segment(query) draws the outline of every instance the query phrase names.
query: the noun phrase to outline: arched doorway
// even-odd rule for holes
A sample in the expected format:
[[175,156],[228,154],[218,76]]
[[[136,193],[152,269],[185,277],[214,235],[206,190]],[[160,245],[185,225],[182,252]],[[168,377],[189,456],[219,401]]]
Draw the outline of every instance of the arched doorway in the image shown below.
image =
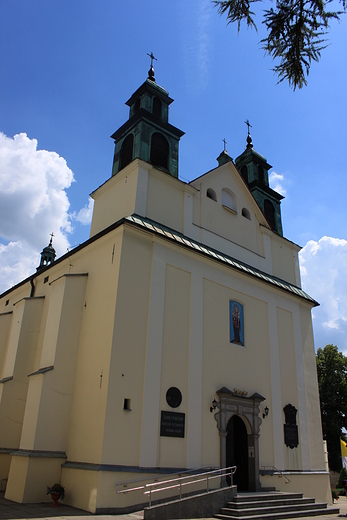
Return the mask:
[[248,478],[248,440],[246,427],[242,419],[238,415],[233,415],[228,422],[227,426],[226,449],[226,466],[237,466],[237,470],[233,478],[233,484],[237,486],[238,491],[246,491],[249,489]]
[[[248,397],[247,393],[238,390],[234,392],[225,387],[216,392],[219,398],[219,402],[217,406],[219,410],[215,415],[220,436],[220,467],[223,468],[236,465],[238,467],[237,472],[233,478],[233,484],[237,484],[239,490],[259,491],[261,488],[259,477],[259,444],[260,426],[262,422],[260,415],[260,403],[266,399],[257,392]],[[228,483],[225,478],[223,484],[227,485]]]

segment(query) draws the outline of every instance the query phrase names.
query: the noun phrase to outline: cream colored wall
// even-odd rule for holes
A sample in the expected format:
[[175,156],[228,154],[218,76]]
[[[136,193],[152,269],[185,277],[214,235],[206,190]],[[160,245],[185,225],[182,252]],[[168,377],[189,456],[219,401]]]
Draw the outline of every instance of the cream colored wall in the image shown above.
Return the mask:
[[14,308],[12,326],[4,363],[4,367],[2,377],[13,377],[1,385],[0,412],[0,421],[1,425],[0,434],[0,447],[5,448],[18,448],[21,433],[27,395],[28,383],[28,375],[32,370],[35,354],[36,343],[40,326],[43,302],[43,298],[27,298],[17,303]]
[[[130,493],[120,494],[116,494],[116,485],[125,482],[129,483],[127,489],[140,485],[144,485],[159,477],[163,479],[163,475],[154,472],[104,471],[98,471],[79,469],[68,467],[62,467],[62,483],[66,488],[65,502],[75,507],[95,513],[96,509],[111,508],[125,508],[135,504],[144,504],[148,505],[148,498],[144,495],[142,490]],[[117,489],[124,489],[120,484]],[[173,478],[177,476],[173,474]]]
[[12,319],[12,311],[8,311],[0,314],[0,377],[2,374],[2,368],[4,363],[6,350],[7,350],[7,346],[8,342]]
[[[292,493],[302,493],[305,497],[314,498],[319,502],[328,503],[330,506],[332,503],[329,472],[310,472],[296,473],[286,472],[285,471],[285,476],[275,475],[271,476],[270,475],[260,476],[260,480],[263,487],[275,487],[277,491]],[[290,480],[289,483],[286,477]]]
[[[269,230],[264,217],[232,163],[227,163],[192,182],[192,185],[200,190],[194,197],[193,222],[196,227],[192,237],[268,273],[283,279],[300,287],[301,283],[298,265],[298,252],[300,248]],[[237,202],[237,213],[229,211],[222,204],[222,188],[228,188],[235,194]],[[208,188],[212,188],[216,192],[217,202],[206,196]],[[242,216],[242,208],[246,208],[250,212],[251,221]],[[266,242],[268,234],[270,239],[268,248]]]
[[[42,312],[41,324],[37,340],[35,356],[32,372],[37,371],[45,365],[41,365],[41,359],[43,343],[46,328],[47,318],[48,312],[50,308],[50,304],[51,288],[49,282],[43,284],[44,277],[40,275],[35,281],[38,287],[35,291],[36,296],[43,296],[44,298]],[[52,277],[52,273],[48,278]]]
[[[240,176],[231,163],[229,163],[200,178],[199,188],[200,193],[195,196],[194,201],[194,223],[201,228],[212,232],[260,256],[264,256],[263,239],[259,229],[259,222],[260,210],[256,211],[256,206],[254,201],[250,195]],[[233,213],[222,205],[222,188],[228,188],[235,194],[237,202],[237,214]],[[216,192],[217,198],[217,202],[209,198],[205,195],[208,188],[212,188]],[[242,209],[245,208],[250,212],[251,220],[242,216]],[[198,181],[192,183],[196,188]]]
[[[298,401],[298,386],[294,345],[293,322],[292,313],[286,310],[277,307],[277,323],[280,363],[281,386],[282,410],[287,404],[291,404],[299,410]],[[299,448],[292,449],[283,444],[284,456],[284,468],[289,470],[294,469],[298,470],[302,469],[301,458],[301,444],[299,440]],[[300,438],[300,413],[298,413],[296,418],[298,426],[299,436]],[[283,411],[282,418],[284,425],[284,413]]]
[[1,481],[8,478],[9,471],[12,457],[10,453],[0,453],[0,481]]
[[[205,279],[204,284],[204,347],[203,370],[203,401],[204,407],[202,428],[205,433],[202,444],[203,464],[208,464],[213,445],[214,463],[219,464],[219,435],[213,415],[209,413],[208,405],[216,396],[215,392],[224,386],[232,390],[237,389],[248,392],[248,397],[256,391],[271,402],[271,391],[270,366],[268,340],[269,334],[268,327],[267,306],[266,302],[234,290],[232,280],[226,285]],[[245,313],[244,317],[245,325],[245,347],[230,343],[229,330],[230,323],[229,316],[229,299],[237,300],[244,305]],[[261,456],[265,461],[272,457],[272,430],[270,421],[263,421],[260,433],[260,448]],[[266,442],[261,441],[266,438]]]
[[60,481],[61,473],[61,465],[65,460],[62,458],[51,458],[36,456],[27,456],[13,455],[12,458],[10,472],[5,494],[5,498],[12,501],[23,503],[30,503],[51,502],[51,497],[46,495],[47,485],[51,486],[55,483]]
[[[191,273],[167,264],[166,269],[165,300],[164,307],[164,326],[161,377],[160,410],[182,413],[186,414],[185,432],[188,426],[188,416],[187,412],[189,352],[190,295],[191,287]],[[158,467],[186,467],[186,434],[184,439],[160,436],[158,446]],[[166,392],[171,387],[178,387],[182,394],[182,402],[180,406],[174,409],[169,406],[166,401]]]
[[95,463],[101,463],[102,455],[105,417],[109,378],[109,372],[114,324],[115,309],[122,244],[122,230],[118,229],[91,244],[73,260],[74,270],[88,272],[88,278],[85,295],[85,299],[81,329],[70,423],[67,446],[67,451],[70,460]]
[[[97,505],[98,492],[99,488],[99,471],[90,471],[67,468],[62,468],[62,483],[64,486],[66,491],[65,498],[65,502],[74,507],[95,513]],[[113,489],[113,493],[115,496],[115,492]]]
[[309,438],[311,458],[311,466],[313,470],[324,468],[324,454],[321,447],[323,442],[318,386],[316,367],[316,359],[314,347],[311,312],[310,308],[302,303],[300,310],[301,329],[303,349],[303,362],[305,374],[306,388],[307,412],[308,416]]
[[183,233],[184,201],[184,184],[168,175],[154,169],[149,172],[148,183],[147,206],[147,217],[161,223],[178,231]]
[[136,198],[138,178],[138,161],[134,161],[116,175],[107,180],[102,186],[92,193],[92,197],[94,200],[94,205],[93,214],[90,232],[90,238],[96,234],[125,216],[132,215],[135,211]]
[[295,263],[297,260],[297,255],[299,248],[293,244],[273,234],[271,241],[271,247],[273,271],[273,275],[300,287],[300,279],[296,276]]
[[[152,242],[138,232],[126,229],[124,233],[119,268],[119,280],[117,290],[117,300],[112,318],[113,334],[110,344],[109,376],[105,383],[107,394],[102,456],[102,463],[115,464],[138,466],[141,434],[142,402],[143,394],[147,328],[148,324],[148,312],[152,256]],[[124,399],[131,399],[131,411],[124,410]]]
[[[51,306],[46,325],[46,332],[42,352],[41,365],[42,369],[53,364],[54,369],[41,374],[30,376],[29,390],[21,440],[20,449],[65,451],[70,418],[72,395],[73,391],[80,330],[83,313],[84,298],[87,276],[70,274],[60,278],[52,284]],[[39,408],[36,403],[40,403]]]
[[[305,379],[299,369],[300,380],[295,377],[300,364],[301,334],[297,321],[300,316],[299,302],[296,298],[202,258],[156,239],[154,246],[151,287],[144,395],[144,409],[142,422],[141,465],[154,467],[158,457],[152,453],[152,446],[162,441],[158,433],[161,407],[165,400],[163,389],[166,381],[161,372],[164,340],[167,325],[165,321],[168,264],[170,269],[186,271],[191,278],[190,301],[189,349],[196,364],[193,369],[189,359],[187,450],[187,465],[195,467],[220,463],[219,446],[219,434],[214,418],[209,412],[209,407],[217,389],[224,386],[246,390],[250,396],[255,391],[267,398],[263,405],[270,407],[270,414],[262,423],[260,433],[260,465],[276,465],[281,469],[292,467],[302,469],[300,449],[302,444],[306,449],[305,439],[309,421],[305,409],[306,398],[297,399],[298,388],[305,389]],[[290,401],[299,408],[301,429],[300,446],[296,451],[296,461],[288,460],[287,450],[284,446],[283,427],[284,416],[283,407]],[[229,301],[232,297],[245,305],[246,348],[229,344]],[[172,363],[171,378],[178,380],[180,376],[175,369],[176,364]],[[184,372],[184,362],[179,369]],[[159,393],[160,399],[157,404],[156,397]],[[193,425],[190,417],[196,418]],[[170,387],[172,380],[165,385]],[[186,301],[183,292],[182,301]],[[307,451],[310,458],[310,446]]]
[[30,296],[31,291],[31,287],[30,282],[27,282],[22,285],[11,291],[3,294],[0,298],[0,313],[6,313],[13,310],[13,305],[24,298]]

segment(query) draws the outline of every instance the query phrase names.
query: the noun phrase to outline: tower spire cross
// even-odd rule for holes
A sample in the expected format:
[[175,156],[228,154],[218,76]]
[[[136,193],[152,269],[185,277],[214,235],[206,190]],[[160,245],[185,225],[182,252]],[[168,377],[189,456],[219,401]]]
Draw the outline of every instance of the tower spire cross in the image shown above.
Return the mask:
[[153,60],[156,60],[157,62],[157,58],[155,58],[155,55],[154,57],[153,52],[150,53],[152,54],[147,53],[147,54],[151,59],[151,68],[153,68]]
[[250,134],[249,129],[250,128],[252,128],[252,126],[249,121],[250,120],[246,119],[245,124],[247,125],[248,129],[248,134]]
[[226,143],[225,137],[222,141],[224,144],[224,151],[226,151],[226,147],[227,141]]

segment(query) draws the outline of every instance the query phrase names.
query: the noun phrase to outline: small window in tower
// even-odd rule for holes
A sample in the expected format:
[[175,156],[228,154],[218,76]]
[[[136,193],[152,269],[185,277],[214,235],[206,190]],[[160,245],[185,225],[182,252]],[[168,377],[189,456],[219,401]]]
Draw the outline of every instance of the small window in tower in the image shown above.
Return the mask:
[[242,216],[243,216],[249,220],[251,220],[251,216],[249,210],[246,208],[242,208]]
[[49,276],[46,276],[44,279],[43,284],[46,284],[49,280]]
[[217,201],[217,198],[216,193],[212,188],[208,188],[206,194],[207,198],[209,198],[215,201]]
[[5,305],[6,306],[10,305],[9,304],[9,300],[10,299],[6,300]]
[[246,165],[244,165],[241,170],[241,175],[245,182],[248,183],[248,170]]
[[153,102],[153,115],[157,116],[161,118],[162,116],[162,105],[161,101],[158,97],[154,97]]
[[258,177],[260,182],[264,183],[264,173],[263,169],[259,164],[258,167]]
[[233,212],[237,213],[237,201],[236,196],[231,190],[227,188],[223,188],[222,191],[222,205]]
[[142,99],[138,98],[135,103],[134,108],[134,114],[136,114],[140,109],[141,104],[141,100]]
[[150,162],[155,166],[165,168],[163,169],[168,170],[169,147],[169,143],[161,133],[157,132],[152,135],[151,143]]
[[270,201],[266,199],[264,203],[264,213],[267,220],[271,228],[271,229],[276,230],[275,215],[275,209],[273,205]]
[[120,153],[120,165],[119,170],[123,169],[126,166],[132,161],[133,149],[133,134],[129,134],[123,141]]

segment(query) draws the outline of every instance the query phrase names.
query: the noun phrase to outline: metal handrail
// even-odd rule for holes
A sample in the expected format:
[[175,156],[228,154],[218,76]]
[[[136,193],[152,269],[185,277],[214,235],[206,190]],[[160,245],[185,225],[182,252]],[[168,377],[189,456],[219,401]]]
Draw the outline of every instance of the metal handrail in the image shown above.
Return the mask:
[[[173,474],[171,472],[170,474],[160,475],[138,479],[131,480],[127,481],[124,481],[116,483],[116,494],[127,493],[133,491],[144,489],[145,485],[140,485],[136,487],[132,487],[128,488],[128,486],[132,484],[143,483],[149,481],[160,482],[162,478],[165,480]],[[181,471],[177,471],[176,474],[180,476],[186,474],[192,474],[192,473],[196,474],[197,471],[202,470],[207,470],[212,471],[212,468],[219,469],[217,466],[204,466],[204,467],[192,469]],[[127,489],[118,489],[122,486]]]
[[291,482],[291,481],[287,476],[282,470],[278,470],[276,467],[269,465],[271,466],[262,466],[261,469],[264,469],[266,472],[266,468],[268,468],[272,470],[273,471],[272,475],[275,472],[279,474],[279,478],[280,478],[284,477],[286,480],[285,484],[287,484]]
[[[162,492],[167,491],[171,489],[175,489],[179,488],[179,499],[182,500],[182,487],[192,485],[197,483],[206,481],[206,491],[209,492],[210,488],[209,484],[211,480],[225,476],[229,475],[229,476],[233,475],[236,471],[236,466],[231,466],[233,467],[224,468],[202,473],[196,475],[176,478],[156,483],[147,484],[145,488],[150,488],[142,493],[145,495],[149,495],[149,508],[152,504],[152,493]],[[161,486],[165,484],[170,484],[163,487],[154,488],[156,486]],[[188,481],[186,480],[191,479]]]
[[[206,489],[208,493],[210,490],[210,481],[216,478],[220,478],[233,475],[236,471],[236,466],[233,466],[225,468],[221,468],[191,475],[177,477],[142,485],[140,486],[133,487],[129,489],[118,490],[117,486],[122,484],[125,488],[128,483],[118,483],[116,486],[116,493],[128,493],[134,491],[144,490],[143,494],[149,496],[149,508],[152,504],[152,493],[162,492],[179,488],[179,499],[182,500],[182,488],[185,486],[192,485],[197,483],[206,481]],[[188,469],[187,473],[193,471]],[[132,481],[134,483],[140,481]],[[165,487],[158,487],[163,486]]]

